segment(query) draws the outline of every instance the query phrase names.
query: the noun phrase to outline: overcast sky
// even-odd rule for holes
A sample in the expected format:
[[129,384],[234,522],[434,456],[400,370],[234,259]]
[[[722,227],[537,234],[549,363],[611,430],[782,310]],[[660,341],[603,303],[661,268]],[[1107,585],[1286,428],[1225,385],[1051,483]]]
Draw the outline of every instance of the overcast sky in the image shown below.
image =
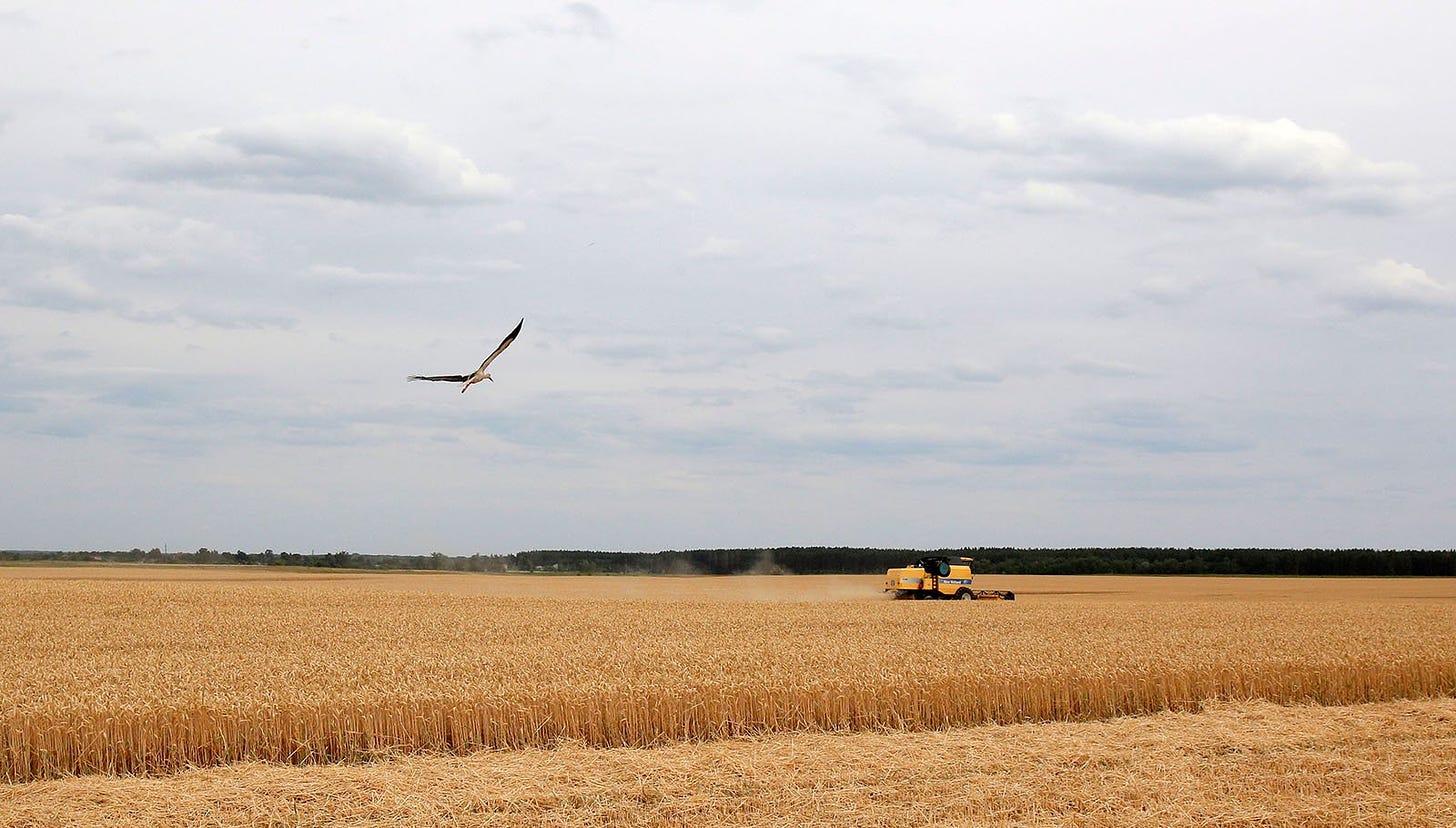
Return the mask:
[[[198,548],[473,554],[557,547],[642,550],[726,546],[1190,545],[1448,547],[1456,546],[1456,153],[1456,11],[1440,2],[1023,3],[849,2],[346,3],[0,2],[0,459],[0,548]],[[524,331],[479,387],[404,382],[407,373],[468,373],[523,316]]]

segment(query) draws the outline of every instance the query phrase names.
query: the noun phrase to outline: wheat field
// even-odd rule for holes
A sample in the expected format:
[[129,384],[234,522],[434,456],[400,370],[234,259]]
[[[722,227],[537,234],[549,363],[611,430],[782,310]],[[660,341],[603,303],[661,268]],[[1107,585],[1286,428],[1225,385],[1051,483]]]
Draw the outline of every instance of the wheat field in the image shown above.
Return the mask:
[[288,763],[355,762],[403,752],[463,753],[483,748],[652,746],[796,731],[915,731],[994,723],[1091,720],[1131,714],[1196,709],[1208,699],[1340,704],[1447,695],[1456,690],[1456,583],[1437,580],[1353,580],[982,577],[983,585],[1016,590],[1017,602],[895,602],[879,596],[877,577],[638,578],[293,572],[240,567],[11,567],[0,571],[0,777],[14,783],[73,773],[152,773],[251,760]]
[[0,786],[0,824],[12,828],[100,828],[289,826],[293,828],[521,828],[525,826],[775,826],[805,828],[940,826],[1079,826],[1083,828],[1312,828],[1448,828],[1456,823],[1456,699],[1435,699],[1332,707],[1278,706],[1265,702],[1212,703],[1202,710],[1097,721],[996,725],[929,732],[794,733],[647,748],[593,748],[571,743],[548,749],[478,752],[464,756],[404,755],[366,764],[292,766],[252,762],[151,777],[91,775]]

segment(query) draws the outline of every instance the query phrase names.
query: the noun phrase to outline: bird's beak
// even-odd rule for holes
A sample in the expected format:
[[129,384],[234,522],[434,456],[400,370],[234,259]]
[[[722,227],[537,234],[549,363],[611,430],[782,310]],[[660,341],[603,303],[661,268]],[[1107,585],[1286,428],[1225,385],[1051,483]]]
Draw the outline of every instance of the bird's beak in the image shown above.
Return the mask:
[[493,378],[489,376],[487,376],[486,379],[492,382],[493,382]]

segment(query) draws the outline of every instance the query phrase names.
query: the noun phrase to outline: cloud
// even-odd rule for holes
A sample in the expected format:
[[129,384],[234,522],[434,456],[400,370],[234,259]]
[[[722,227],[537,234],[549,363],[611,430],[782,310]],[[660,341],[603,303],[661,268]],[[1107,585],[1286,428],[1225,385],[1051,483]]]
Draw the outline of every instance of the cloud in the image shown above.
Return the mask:
[[296,326],[296,319],[275,313],[255,310],[237,305],[222,307],[212,304],[183,303],[152,307],[140,305],[130,297],[99,289],[78,268],[64,265],[49,267],[0,290],[0,303],[17,306],[80,314],[103,311],[129,321],[146,325],[168,325],[186,321],[223,329],[287,329]]
[[989,194],[982,199],[991,207],[1004,207],[1030,213],[1059,213],[1086,210],[1092,203],[1070,186],[1055,182],[1027,179],[1021,186],[1006,192]]
[[1424,270],[1411,264],[1390,259],[1385,259],[1363,270],[1353,282],[1336,291],[1336,299],[1347,308],[1358,313],[1387,312],[1435,312],[1448,313],[1456,310],[1456,288],[1433,278]]
[[0,395],[0,414],[31,414],[37,412],[41,407],[41,403],[35,399],[27,395],[4,393]]
[[298,319],[273,311],[251,309],[234,305],[223,307],[211,304],[188,303],[161,312],[146,314],[131,313],[124,316],[134,321],[157,324],[161,324],[184,320],[190,320],[199,324],[227,330],[263,330],[267,329],[290,330],[297,327]]
[[1313,280],[1340,266],[1336,263],[1334,251],[1314,248],[1306,245],[1286,240],[1265,240],[1257,240],[1250,245],[1253,249],[1252,267],[1261,277],[1279,283],[1291,284]]
[[463,33],[464,38],[473,48],[481,49],[503,41],[522,36],[584,38],[602,41],[613,40],[613,30],[608,17],[596,6],[583,2],[574,2],[562,6],[555,15],[534,17],[511,26],[469,30]]
[[1133,289],[1134,294],[1145,301],[1158,306],[1167,307],[1186,305],[1209,290],[1209,285],[1201,279],[1161,275],[1146,278]]
[[1127,363],[1111,360],[1101,360],[1085,355],[1080,355],[1070,360],[1064,365],[1064,369],[1070,373],[1079,375],[1109,378],[1133,378],[1147,376],[1147,372],[1139,367]]
[[793,383],[798,395],[798,403],[802,409],[841,417],[858,416],[861,409],[883,392],[952,392],[1004,382],[1006,376],[1000,371],[973,365],[953,364],[953,365],[919,369],[888,368],[855,373],[838,370],[815,369],[808,372]]
[[1214,114],[1164,120],[1134,121],[1095,111],[1049,124],[1028,124],[1025,128],[1034,135],[1027,144],[1036,153],[1068,154],[1075,168],[1072,175],[1135,191],[1177,196],[1199,196],[1236,188],[1313,194],[1335,206],[1403,207],[1415,198],[1419,174],[1413,165],[1395,162],[1375,162],[1356,155],[1345,140],[1333,132],[1305,128],[1288,119],[1265,121]]
[[964,460],[989,448],[989,442],[959,433],[954,433],[935,428],[894,423],[856,423],[841,426],[831,425],[815,427],[799,435],[784,435],[777,439],[780,450],[786,453],[801,452],[810,454],[891,460],[903,460],[915,457],[929,457],[944,460]]
[[693,192],[664,177],[653,162],[631,157],[612,157],[626,155],[610,147],[592,146],[587,142],[572,142],[570,149],[541,170],[541,174],[554,176],[556,182],[528,191],[527,198],[571,213],[601,213],[625,211],[642,211],[665,206],[676,208],[696,205],[698,199]]
[[753,353],[776,353],[791,349],[798,344],[795,334],[786,328],[771,326],[758,326],[752,328],[727,331],[724,335],[729,341],[739,343],[743,351]]
[[121,112],[91,124],[90,133],[96,139],[108,144],[122,144],[135,143],[152,144],[155,140],[138,116],[130,112]]
[[19,28],[26,28],[36,26],[37,22],[35,18],[23,11],[13,10],[0,11],[0,26],[5,26]]
[[878,329],[885,329],[905,331],[921,331],[930,329],[932,325],[923,306],[909,303],[897,296],[890,296],[874,300],[849,314],[848,319],[856,325]]
[[80,362],[92,359],[95,355],[92,351],[80,348],[69,348],[64,347],[50,349],[41,352],[36,356],[43,362]]
[[472,274],[488,273],[495,274],[518,272],[523,269],[519,263],[503,259],[459,261],[430,256],[422,261],[420,269],[410,270],[366,270],[349,265],[313,264],[302,275],[307,282],[323,287],[351,289],[392,288],[412,288],[463,284],[473,280]]
[[606,15],[593,5],[583,2],[573,2],[562,7],[559,21],[545,25],[544,33],[556,35],[582,36],[602,40],[609,40],[612,36],[612,28]]
[[883,369],[857,374],[832,370],[813,370],[803,377],[800,384],[809,389],[868,388],[902,391],[913,390],[953,390],[966,385],[979,385],[1004,381],[1004,374],[994,370],[966,365],[952,365],[946,367],[922,369]]
[[138,156],[130,172],[135,179],[164,183],[189,183],[208,188],[319,196],[365,202],[431,204],[463,203],[501,198],[512,191],[511,180],[500,174],[484,173],[459,150],[436,140],[423,126],[392,120],[364,110],[336,109],[318,113],[275,117],[241,125],[203,129],[166,139],[154,150]]
[[743,246],[740,240],[714,236],[709,236],[688,253],[691,258],[719,260],[738,258],[742,255]]
[[1218,435],[1207,425],[1190,420],[1173,406],[1159,401],[1121,400],[1090,406],[1077,418],[1076,425],[1067,428],[1064,435],[1074,443],[1107,448],[1125,449],[1152,454],[1220,453],[1240,451],[1249,447],[1245,441]]
[[119,383],[95,396],[93,401],[109,405],[116,405],[133,408],[171,408],[187,400],[175,380],[152,378]]
[[[1408,163],[1375,161],[1358,155],[1344,138],[1334,132],[1306,127],[1286,118],[1267,120],[1213,113],[1162,119],[1135,120],[1100,111],[1070,112],[1038,111],[1027,114],[983,111],[963,104],[956,89],[929,79],[912,77],[896,66],[839,58],[824,63],[856,85],[873,90],[895,114],[900,129],[927,144],[984,155],[1003,164],[1004,172],[1046,184],[1089,182],[1131,193],[1195,199],[1236,191],[1275,193],[1306,199],[1317,207],[1362,212],[1397,212],[1417,207],[1430,197],[1419,169]],[[1023,187],[1022,196],[1045,202],[1066,201],[1067,191]]]
[[490,235],[497,236],[517,236],[525,234],[527,229],[527,225],[525,221],[518,219],[512,219],[495,224],[490,227],[488,231]]
[[670,373],[681,373],[717,370],[729,365],[742,365],[748,358],[787,352],[802,346],[801,338],[788,329],[770,326],[733,329],[686,339],[679,336],[656,333],[650,335],[618,334],[602,338],[573,343],[571,350],[615,363],[645,363],[654,370]]
[[518,262],[508,259],[485,259],[462,262],[460,268],[468,270],[473,270],[490,273],[510,273],[522,271],[525,267]]
[[1005,380],[1005,374],[998,370],[981,366],[969,365],[955,365],[950,368],[951,376],[964,383],[998,383]]
[[516,273],[525,269],[523,264],[513,260],[502,258],[480,259],[454,258],[446,256],[427,256],[420,260],[422,267],[444,276],[458,276],[463,280],[468,280],[471,274],[497,274]]
[[2,294],[8,303],[23,306],[70,312],[81,312],[116,308],[115,302],[101,294],[82,274],[72,267],[55,266],[15,283]]
[[148,271],[171,265],[207,263],[220,254],[238,255],[240,245],[233,235],[210,223],[138,207],[119,205],[98,205],[75,209],[66,209],[36,215],[0,214],[0,240],[16,239],[72,257],[83,256],[120,266],[131,271]]
[[315,283],[327,286],[350,288],[403,287],[414,287],[462,283],[466,279],[456,274],[437,274],[397,271],[366,271],[350,266],[320,264],[309,267],[307,277]]

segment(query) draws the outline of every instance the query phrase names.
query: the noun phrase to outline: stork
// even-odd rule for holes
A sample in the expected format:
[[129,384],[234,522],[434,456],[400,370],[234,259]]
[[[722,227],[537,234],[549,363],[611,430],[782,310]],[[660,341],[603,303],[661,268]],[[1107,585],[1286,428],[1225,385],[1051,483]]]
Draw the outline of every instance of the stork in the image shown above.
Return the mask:
[[492,375],[485,370],[497,356],[498,356],[515,340],[523,325],[523,318],[500,344],[480,365],[471,375],[412,375],[406,378],[409,382],[418,380],[431,381],[462,382],[461,394],[465,392],[472,385],[484,380],[493,381]]

